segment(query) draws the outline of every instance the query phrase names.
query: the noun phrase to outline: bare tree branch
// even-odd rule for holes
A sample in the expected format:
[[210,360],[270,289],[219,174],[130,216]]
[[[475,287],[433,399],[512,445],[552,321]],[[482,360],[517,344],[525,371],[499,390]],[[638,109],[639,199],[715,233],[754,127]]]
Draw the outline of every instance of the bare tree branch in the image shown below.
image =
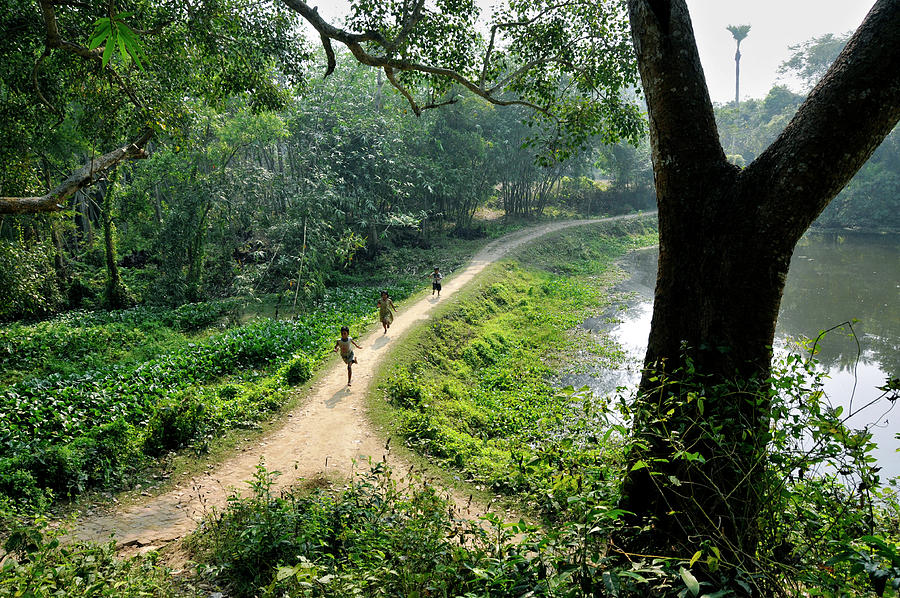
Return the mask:
[[152,132],[148,129],[135,141],[89,161],[82,167],[68,176],[65,180],[43,196],[29,197],[0,197],[0,214],[16,214],[50,212],[64,209],[63,203],[68,198],[81,189],[93,183],[124,160],[146,158],[147,155],[143,148],[152,136]]

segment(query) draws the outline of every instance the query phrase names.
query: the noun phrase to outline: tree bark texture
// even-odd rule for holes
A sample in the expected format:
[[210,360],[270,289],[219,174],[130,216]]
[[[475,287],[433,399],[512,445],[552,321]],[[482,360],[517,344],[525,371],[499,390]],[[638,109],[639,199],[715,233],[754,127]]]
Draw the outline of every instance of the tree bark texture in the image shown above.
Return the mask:
[[[701,539],[710,539],[729,554],[753,557],[759,536],[755,485],[761,472],[759,457],[765,451],[758,438],[768,429],[767,406],[749,395],[710,403],[704,413],[676,412],[673,417],[701,419],[722,432],[715,443],[695,431],[679,439],[705,455],[709,466],[691,479],[688,469],[670,460],[672,448],[653,418],[659,414],[658,371],[677,376],[692,367],[710,384],[755,380],[764,397],[777,315],[793,248],[801,235],[856,172],[900,119],[900,0],[879,0],[829,72],[811,93],[783,134],[744,171],[728,163],[722,150],[685,0],[629,0],[630,21],[649,113],[652,155],[659,212],[659,264],[652,321],[638,406],[644,410],[635,425],[635,441],[647,447],[633,451],[632,464],[657,457],[668,460],[653,477],[650,467],[631,470],[624,486],[622,505],[639,516],[654,516],[663,549],[690,557]],[[677,486],[659,483],[668,476],[689,476]]]

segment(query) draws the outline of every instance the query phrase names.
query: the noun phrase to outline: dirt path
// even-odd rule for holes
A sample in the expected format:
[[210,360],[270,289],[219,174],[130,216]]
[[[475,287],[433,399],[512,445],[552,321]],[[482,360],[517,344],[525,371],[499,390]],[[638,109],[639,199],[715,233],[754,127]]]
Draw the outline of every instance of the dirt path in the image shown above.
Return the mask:
[[[356,341],[364,348],[356,351],[360,364],[354,366],[352,387],[346,387],[346,366],[337,359],[321,373],[301,406],[284,415],[282,423],[254,445],[245,447],[210,473],[182,481],[171,490],[140,504],[121,508],[106,515],[85,517],[79,520],[72,535],[81,540],[106,541],[112,536],[121,548],[157,549],[190,533],[204,513],[211,508],[222,509],[231,490],[235,488],[243,491],[262,458],[268,469],[283,472],[276,483],[279,488],[303,480],[348,478],[355,460],[364,464],[368,456],[378,460],[386,457],[396,472],[405,471],[410,467],[385,451],[385,437],[372,427],[365,412],[365,398],[378,365],[382,363],[397,338],[429,316],[438,299],[428,296],[411,305],[401,304],[389,334],[383,335],[381,327]],[[446,301],[490,264],[514,249],[548,233],[573,226],[640,217],[631,215],[603,219],[554,222],[512,233],[490,243],[475,255],[469,265],[444,283],[440,301]],[[462,516],[473,514],[465,498],[451,495]]]

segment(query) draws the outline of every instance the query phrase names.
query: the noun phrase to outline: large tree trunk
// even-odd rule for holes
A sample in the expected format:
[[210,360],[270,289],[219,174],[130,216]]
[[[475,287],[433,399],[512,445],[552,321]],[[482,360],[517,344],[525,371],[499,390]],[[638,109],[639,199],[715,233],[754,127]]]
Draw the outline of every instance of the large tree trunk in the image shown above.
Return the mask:
[[[794,245],[811,223],[865,161],[900,118],[900,0],[879,0],[823,81],[815,88],[781,136],[752,164],[743,171],[727,163],[721,147],[685,0],[629,0],[630,19],[649,111],[652,153],[659,211],[660,256],[652,323],[639,399],[631,467],[623,489],[622,507],[653,520],[653,549],[688,557],[706,541],[719,548],[730,565],[752,569],[757,549],[768,414],[767,385],[776,318]],[[703,408],[666,398],[670,393],[687,400],[690,390],[708,396]],[[681,448],[702,455],[703,461],[674,457]],[[645,548],[638,539],[631,548]]]

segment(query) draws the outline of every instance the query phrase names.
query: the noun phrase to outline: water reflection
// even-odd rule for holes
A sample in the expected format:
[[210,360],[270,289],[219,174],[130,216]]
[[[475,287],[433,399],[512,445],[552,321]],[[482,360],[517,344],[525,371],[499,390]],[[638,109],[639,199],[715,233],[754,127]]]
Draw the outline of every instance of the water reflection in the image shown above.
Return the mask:
[[[846,321],[851,323],[829,333],[819,341],[817,358],[828,374],[824,390],[834,405],[843,405],[846,413],[864,406],[882,394],[877,389],[890,376],[897,376],[900,371],[900,237],[862,234],[817,234],[805,235],[795,250],[776,329],[776,351],[797,350],[797,339],[817,337],[821,331]],[[609,333],[627,352],[626,364],[619,370],[600,370],[567,377],[562,381],[577,386],[587,385],[598,395],[613,393],[617,386],[635,387],[649,334],[657,251],[652,249],[632,253],[622,265],[631,278],[616,289],[622,294],[622,308],[585,323],[584,327]],[[900,442],[895,436],[900,409],[882,400],[874,407],[867,408],[847,422],[852,428],[878,421],[872,432],[879,447],[875,455],[887,475],[900,476]],[[620,321],[610,324],[611,317]]]

